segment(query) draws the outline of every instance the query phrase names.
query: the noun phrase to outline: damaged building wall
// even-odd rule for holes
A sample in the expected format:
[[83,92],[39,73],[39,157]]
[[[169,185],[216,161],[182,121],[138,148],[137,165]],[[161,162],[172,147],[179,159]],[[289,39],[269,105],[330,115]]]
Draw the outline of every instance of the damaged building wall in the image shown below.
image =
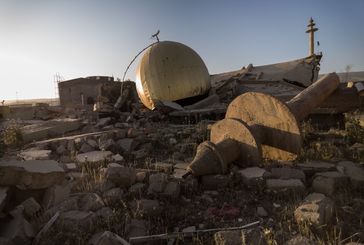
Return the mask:
[[106,84],[110,84],[114,82],[114,77],[107,77],[93,76],[95,77],[79,78],[65,81],[58,83],[60,101],[60,105],[64,108],[92,108],[94,104],[97,100],[97,98],[100,93],[100,87]]

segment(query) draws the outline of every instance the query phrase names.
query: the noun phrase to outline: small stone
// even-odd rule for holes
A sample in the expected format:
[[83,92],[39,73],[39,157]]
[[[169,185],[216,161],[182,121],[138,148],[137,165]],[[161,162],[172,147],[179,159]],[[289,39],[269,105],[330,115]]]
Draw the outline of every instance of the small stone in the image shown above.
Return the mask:
[[246,168],[239,171],[238,172],[241,176],[243,181],[246,185],[253,186],[259,185],[259,184],[263,183],[264,179],[264,175],[266,174],[266,170],[262,168],[256,167],[248,167],[250,168]]
[[93,149],[97,149],[98,148],[98,144],[96,140],[90,139],[89,139],[86,141],[88,145],[92,147]]
[[20,157],[26,161],[35,160],[46,160],[50,159],[51,151],[52,150],[29,150],[27,151],[23,151],[19,154],[19,158]]
[[326,195],[332,195],[339,189],[341,189],[349,184],[349,178],[340,172],[333,171],[331,172],[323,172],[316,174],[312,184],[313,189],[315,192],[322,193]]
[[102,162],[106,160],[110,160],[113,153],[109,151],[92,151],[90,152],[79,154],[76,156],[77,161],[81,163],[85,163],[87,162],[94,163],[98,163]]
[[172,145],[173,145],[177,144],[177,140],[174,138],[170,138],[169,140],[169,144]]
[[260,206],[258,207],[257,208],[257,215],[261,217],[267,217],[268,215],[267,211],[262,207]]
[[36,236],[35,235],[35,230],[33,226],[24,218],[21,212],[17,213],[15,217],[11,220],[4,226],[1,227],[0,232],[0,236],[11,242],[9,245],[12,244],[31,244],[30,238],[31,239]]
[[245,244],[245,237],[243,231],[239,230],[235,230],[237,231],[220,231],[214,234],[214,238],[215,242],[216,245],[238,245]]
[[166,174],[162,173],[156,173],[158,174],[153,174],[149,176],[149,184],[148,193],[160,193],[164,191],[164,189],[168,182],[168,177]]
[[139,194],[143,193],[144,190],[146,185],[143,183],[137,183],[133,185],[129,188],[129,192],[135,194]]
[[335,170],[335,164],[321,161],[311,161],[309,162],[303,163],[299,163],[296,165],[306,173],[306,174],[311,175],[318,172],[324,172],[331,171]]
[[62,144],[58,146],[56,150],[56,153],[59,155],[65,155],[67,153],[67,149],[65,145],[63,144]]
[[129,138],[125,138],[117,141],[117,144],[121,149],[123,153],[130,154],[136,147],[138,145],[135,139]]
[[275,191],[299,191],[301,192],[305,190],[305,187],[301,180],[297,179],[290,179],[286,180],[280,179],[268,179],[267,178],[266,183],[268,190]]
[[231,177],[228,175],[204,175],[206,176],[202,176],[201,180],[202,182],[203,188],[207,190],[211,190],[222,189],[228,187],[230,184]]
[[99,145],[100,150],[107,151],[114,151],[115,149],[115,143],[113,139],[108,139],[106,140],[100,140]]
[[129,243],[122,238],[116,234],[109,231],[105,231],[96,234],[92,236],[90,240],[88,242],[89,245],[129,245]]
[[105,206],[105,205],[102,199],[98,194],[94,193],[86,193],[81,199],[79,203],[81,210],[86,212],[89,211],[95,211]]
[[70,210],[72,211],[63,212],[61,213],[59,218],[57,221],[57,223],[70,230],[80,230],[81,228],[86,230],[92,227],[96,217],[94,213],[92,212],[81,211],[75,210]]
[[32,197],[31,197],[22,202],[20,205],[24,208],[23,213],[27,218],[31,218],[41,210],[41,207],[39,203]]
[[65,169],[68,173],[68,171],[73,171],[77,170],[77,165],[74,163],[66,163],[65,165],[64,163]]
[[109,124],[110,124],[112,119],[110,118],[112,117],[105,117],[107,118],[102,118],[98,120],[97,124],[94,126],[100,128],[104,127]]
[[324,195],[319,193],[312,193],[305,198],[302,205],[297,208],[294,213],[297,223],[306,222],[317,227],[323,225],[329,224],[332,220],[334,215],[334,204],[332,200]]
[[137,172],[136,175],[136,181],[139,182],[144,182],[145,178],[146,180],[147,173],[144,171],[139,171],[141,172]]
[[123,188],[127,188],[134,184],[136,180],[136,172],[134,168],[125,167],[118,164],[113,164],[115,165],[109,165],[106,171],[105,177],[112,182],[117,186]]
[[103,207],[99,209],[95,212],[95,217],[99,219],[100,220],[106,221],[110,221],[114,215],[114,213],[111,208],[107,207]]

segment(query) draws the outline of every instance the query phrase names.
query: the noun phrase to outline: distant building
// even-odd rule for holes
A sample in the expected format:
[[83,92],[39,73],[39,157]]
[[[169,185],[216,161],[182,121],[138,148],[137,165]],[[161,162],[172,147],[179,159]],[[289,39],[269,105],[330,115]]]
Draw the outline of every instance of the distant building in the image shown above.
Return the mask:
[[114,78],[105,76],[92,76],[90,77],[73,79],[59,82],[58,85],[59,92],[60,104],[63,108],[81,108],[92,109],[93,106],[97,99],[100,94],[101,87],[104,85],[118,84],[118,82],[114,82]]

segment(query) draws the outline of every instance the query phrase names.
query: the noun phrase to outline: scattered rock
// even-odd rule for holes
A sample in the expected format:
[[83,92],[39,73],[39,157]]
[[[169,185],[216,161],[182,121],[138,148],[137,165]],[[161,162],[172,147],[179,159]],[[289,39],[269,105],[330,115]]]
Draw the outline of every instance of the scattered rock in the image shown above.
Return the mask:
[[245,236],[243,232],[244,231],[237,230],[235,231],[220,231],[214,234],[214,238],[215,242],[216,245],[238,245],[245,244]]
[[162,211],[161,207],[160,206],[159,201],[155,200],[147,199],[136,200],[135,204],[132,204],[133,207],[134,205],[136,209],[135,210],[139,212],[140,212],[140,214],[147,216],[154,216],[159,215]]
[[129,243],[122,238],[116,234],[109,231],[103,231],[105,232],[101,232],[94,235],[92,237],[88,242],[89,245],[129,245]]
[[76,156],[77,161],[81,163],[85,163],[87,162],[94,163],[98,163],[102,162],[106,160],[110,160],[113,153],[109,151],[92,151],[90,152],[79,154]]
[[139,182],[144,182],[145,178],[146,180],[147,173],[144,171],[139,171],[141,172],[137,172],[136,175],[136,181]]
[[176,198],[180,195],[181,187],[179,183],[177,182],[169,182],[166,186],[163,193],[165,195],[172,198]]
[[92,147],[87,143],[83,143],[81,146],[80,150],[79,151],[79,152],[84,153],[86,153],[94,151],[95,149]]
[[326,195],[333,195],[337,190],[342,188],[348,185],[349,181],[349,178],[345,175],[339,172],[333,171],[331,172],[322,172],[317,174],[312,183],[313,190],[316,192],[325,194]]
[[281,179],[299,179],[304,182],[305,182],[305,175],[303,171],[299,169],[290,168],[286,167],[282,167],[284,168],[272,168],[270,172],[271,172],[270,178]]
[[267,217],[268,215],[267,211],[262,207],[260,206],[258,207],[257,208],[257,215],[260,217]]
[[317,227],[323,225],[329,224],[332,220],[334,215],[334,204],[332,200],[323,194],[317,193],[312,193],[305,198],[302,205],[297,208],[294,213],[295,217],[297,223],[308,223]]
[[93,149],[97,149],[98,148],[98,144],[96,140],[92,139],[89,139],[86,141],[88,145],[92,147]]
[[65,212],[61,213],[59,218],[57,221],[65,228],[72,230],[89,229],[92,225],[94,222],[96,217],[94,213],[90,212],[75,210]]
[[129,154],[136,148],[137,144],[136,140],[132,138],[125,138],[117,141],[117,144],[121,149],[123,153]]
[[143,193],[144,190],[146,185],[143,183],[137,183],[133,185],[129,188],[129,192],[135,194],[139,194]]
[[15,217],[6,224],[8,225],[2,226],[0,228],[0,237],[4,238],[12,243],[9,244],[31,244],[31,239],[35,236],[35,232],[34,228],[23,216],[21,212],[18,212]]
[[264,177],[266,173],[266,170],[262,168],[256,167],[248,167],[250,168],[246,168],[239,171],[238,172],[242,178],[242,179],[244,183],[245,184],[249,186],[255,186],[264,183]]
[[321,172],[333,171],[336,169],[335,164],[321,161],[308,161],[310,162],[302,163],[298,163],[297,166],[304,171],[306,175],[313,175],[314,173]]
[[348,161],[341,161],[343,162],[339,162],[338,165],[339,170],[349,177],[352,185],[355,188],[361,189],[364,188],[364,169],[358,164]]
[[26,218],[31,218],[41,210],[41,207],[39,203],[32,197],[27,199],[20,204],[21,207],[22,205],[23,210],[23,214],[24,214]]
[[56,153],[59,155],[65,155],[67,153],[67,149],[65,145],[63,144],[62,144],[58,146],[56,150]]
[[21,189],[42,189],[47,188],[56,184],[60,183],[64,180],[65,174],[64,170],[53,160],[43,160],[21,161],[0,161],[0,185],[11,186],[16,186]]
[[64,181],[65,182],[60,185],[55,185],[51,187],[48,188],[45,192],[43,198],[43,207],[47,209],[58,204],[64,200],[69,197],[71,191],[72,185]]
[[315,245],[317,244],[313,241],[312,241],[306,237],[305,237],[301,235],[297,235],[285,243],[285,245]]
[[29,150],[25,151],[22,151],[19,155],[22,159],[27,161],[32,160],[46,160],[50,159],[51,151],[52,150]]
[[105,140],[100,140],[99,145],[100,150],[107,151],[115,151],[115,143],[113,139],[109,139]]
[[82,211],[86,211],[84,212],[91,211],[95,211],[105,206],[105,205],[102,199],[98,194],[94,193],[86,193],[80,200],[79,205]]
[[112,157],[112,161],[116,162],[117,163],[121,163],[125,162],[125,161],[124,157],[119,154],[114,155]]
[[105,117],[107,118],[102,118],[98,120],[97,125],[96,123],[95,127],[101,128],[111,123],[111,119],[112,121],[111,117]]
[[267,178],[266,183],[268,190],[275,191],[297,191],[302,192],[305,190],[305,186],[304,185],[300,179],[286,179],[288,180],[280,179],[268,179]]
[[168,182],[168,175],[167,175],[163,173],[156,173],[158,174],[153,174],[149,176],[149,184],[148,193],[159,193],[163,192]]
[[105,175],[106,179],[111,181],[112,182],[117,186],[123,188],[127,188],[134,184],[136,180],[136,172],[134,168],[126,167],[122,166],[118,164],[110,164],[107,169]]
[[160,163],[156,163],[155,162],[154,167],[157,171],[161,171],[169,174],[173,172],[173,165],[169,163],[165,163],[159,162]]

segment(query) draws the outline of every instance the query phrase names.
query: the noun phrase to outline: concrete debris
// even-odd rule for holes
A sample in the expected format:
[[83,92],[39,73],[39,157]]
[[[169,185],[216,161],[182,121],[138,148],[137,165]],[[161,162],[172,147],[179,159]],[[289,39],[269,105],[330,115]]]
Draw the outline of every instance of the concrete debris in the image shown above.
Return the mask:
[[48,138],[60,136],[66,133],[79,129],[81,126],[81,121],[77,119],[53,119],[55,120],[50,120],[43,123],[32,125],[25,126],[21,129],[23,141],[26,143],[40,140]]
[[286,167],[282,167],[284,168],[273,168],[270,170],[271,174],[269,177],[271,178],[280,179],[299,179],[303,182],[305,182],[305,175],[303,171],[299,169],[290,168]]
[[249,167],[251,168],[246,168],[238,171],[238,172],[242,178],[242,179],[244,183],[245,184],[249,186],[256,186],[262,184],[264,181],[264,176],[265,176],[267,172],[265,169],[257,167]]
[[43,196],[43,207],[47,209],[58,204],[69,197],[71,192],[72,185],[65,181],[62,184],[49,187],[45,192]]
[[267,179],[266,182],[267,189],[273,191],[277,191],[281,192],[282,191],[289,191],[302,192],[305,190],[305,186],[304,185],[300,179],[286,179],[288,180],[282,179]]
[[116,234],[109,231],[105,231],[96,234],[92,236],[90,240],[88,242],[89,245],[129,245],[129,243],[122,238]]
[[313,190],[318,193],[321,193],[329,196],[332,195],[338,190],[348,186],[349,182],[349,178],[345,175],[339,172],[335,171],[330,171],[332,172],[323,172],[317,173],[312,183]]
[[364,187],[364,168],[360,166],[359,165],[349,161],[343,161],[338,163],[338,167],[339,171],[340,171],[349,177],[352,185],[355,188],[359,189],[363,189]]
[[22,151],[18,156],[24,160],[28,161],[31,160],[46,160],[50,159],[51,151],[52,150],[35,150],[31,149],[33,150]]
[[313,225],[317,227],[331,223],[332,219],[333,219],[335,210],[334,209],[334,204],[332,200],[324,195],[319,193],[312,193],[306,197],[301,205],[296,209],[294,213],[297,223],[303,223],[301,222],[307,223]]
[[100,163],[107,160],[110,160],[113,154],[112,152],[108,151],[92,151],[90,152],[79,154],[76,156],[76,160],[80,163],[88,163],[86,162],[93,163]]
[[65,174],[64,170],[53,160],[35,160],[31,161],[0,161],[0,185],[11,186],[16,186],[21,189],[42,189],[50,187],[56,184],[60,183],[64,180]]

